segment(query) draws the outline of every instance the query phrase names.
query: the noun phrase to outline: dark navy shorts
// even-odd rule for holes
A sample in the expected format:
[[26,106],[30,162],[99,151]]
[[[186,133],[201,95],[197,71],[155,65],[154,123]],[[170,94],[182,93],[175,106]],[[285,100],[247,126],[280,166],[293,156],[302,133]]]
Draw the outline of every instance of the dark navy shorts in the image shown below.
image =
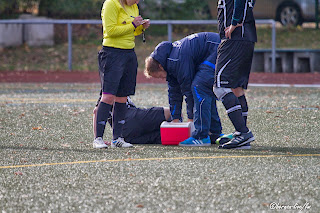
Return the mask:
[[216,65],[215,80],[215,87],[232,88],[236,88],[241,87],[247,89],[252,62],[254,47],[254,42],[247,41],[227,40],[223,40],[220,44],[218,48],[218,53]]
[[138,64],[136,55],[133,49],[122,49],[104,46],[98,53],[98,59],[100,79],[103,93],[108,93],[114,95],[118,97],[124,97],[135,94],[136,80],[137,70]]
[[164,115],[164,111],[163,107],[154,107],[145,109],[143,108],[137,108],[131,107],[133,108],[129,108],[126,114],[125,123],[123,127],[123,136],[127,142],[135,138],[140,137],[151,132],[158,131],[159,131],[160,134],[160,126],[162,122],[166,120]]

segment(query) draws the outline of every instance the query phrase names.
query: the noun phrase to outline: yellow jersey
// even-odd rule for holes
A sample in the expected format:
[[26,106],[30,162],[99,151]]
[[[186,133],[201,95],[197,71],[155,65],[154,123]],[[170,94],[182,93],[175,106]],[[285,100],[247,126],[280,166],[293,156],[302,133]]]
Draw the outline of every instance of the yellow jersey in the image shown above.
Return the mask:
[[132,24],[134,17],[139,16],[139,10],[137,4],[131,5],[133,6],[124,5],[124,9],[120,4],[119,0],[106,0],[103,5],[101,12],[102,23],[103,27],[103,40],[102,45],[105,46],[124,49],[131,49],[135,47],[135,36],[140,35],[144,27],[141,25],[136,28]]

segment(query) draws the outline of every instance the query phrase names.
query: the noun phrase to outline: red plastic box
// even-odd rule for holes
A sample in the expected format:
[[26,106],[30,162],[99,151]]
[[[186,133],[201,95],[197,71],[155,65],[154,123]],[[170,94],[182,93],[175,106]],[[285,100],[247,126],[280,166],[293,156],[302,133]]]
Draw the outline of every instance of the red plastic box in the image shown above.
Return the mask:
[[161,139],[162,145],[179,145],[179,143],[190,137],[192,133],[194,130],[194,126],[193,122],[176,123],[172,122],[169,122],[163,121],[160,127]]

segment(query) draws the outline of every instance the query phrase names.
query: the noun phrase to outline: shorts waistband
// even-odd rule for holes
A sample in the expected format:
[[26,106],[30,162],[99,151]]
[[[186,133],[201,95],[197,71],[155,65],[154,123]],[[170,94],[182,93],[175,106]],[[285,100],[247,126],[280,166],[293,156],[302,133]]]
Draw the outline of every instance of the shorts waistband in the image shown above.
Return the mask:
[[134,51],[134,47],[133,49],[124,49],[112,47],[107,46],[103,46],[102,49],[102,50],[117,51],[121,52],[119,51],[124,52],[130,52]]

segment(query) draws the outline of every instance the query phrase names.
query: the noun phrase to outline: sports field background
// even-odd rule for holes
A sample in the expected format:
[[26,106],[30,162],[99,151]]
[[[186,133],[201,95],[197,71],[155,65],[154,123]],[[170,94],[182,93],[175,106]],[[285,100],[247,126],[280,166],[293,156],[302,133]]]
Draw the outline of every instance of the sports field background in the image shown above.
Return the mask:
[[[249,105],[249,125],[256,137],[251,150],[218,150],[216,146],[206,147],[185,147],[154,145],[141,145],[131,149],[117,149],[97,150],[92,148],[92,111],[99,94],[99,84],[64,84],[0,83],[0,212],[267,212],[282,211],[286,208],[291,208],[291,212],[320,212],[319,198],[320,194],[320,88],[288,88],[250,87],[247,94]],[[155,85],[139,84],[136,94],[132,99],[138,107],[168,106],[166,85],[161,84]],[[219,103],[218,107],[222,121],[224,134],[232,132],[233,128],[226,116],[223,106]],[[110,140],[112,131],[108,127],[105,139]]]

